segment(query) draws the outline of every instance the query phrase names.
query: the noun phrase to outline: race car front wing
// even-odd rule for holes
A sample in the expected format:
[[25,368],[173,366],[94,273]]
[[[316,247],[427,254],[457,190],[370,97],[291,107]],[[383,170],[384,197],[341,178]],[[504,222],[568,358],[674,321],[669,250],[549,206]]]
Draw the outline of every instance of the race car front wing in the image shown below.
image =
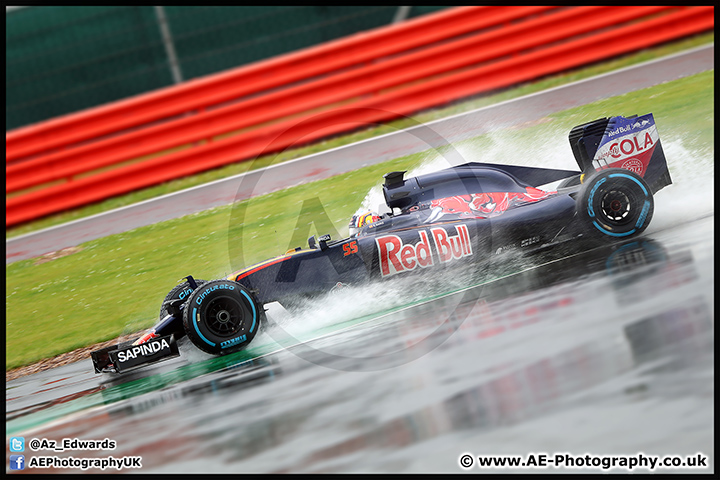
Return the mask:
[[128,345],[115,345],[91,352],[91,357],[93,362],[95,373],[110,372],[124,373],[137,367],[169,359],[180,355],[175,336],[171,335],[158,337],[137,345],[132,344]]

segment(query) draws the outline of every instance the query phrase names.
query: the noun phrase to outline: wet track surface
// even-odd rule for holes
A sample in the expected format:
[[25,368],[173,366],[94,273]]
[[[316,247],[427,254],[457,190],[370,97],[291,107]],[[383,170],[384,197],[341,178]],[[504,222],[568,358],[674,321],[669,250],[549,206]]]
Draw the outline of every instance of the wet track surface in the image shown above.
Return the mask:
[[[6,435],[42,439],[110,439],[118,442],[114,451],[25,451],[26,458],[42,455],[82,458],[142,456],[143,472],[460,472],[459,455],[527,455],[532,452],[609,455],[693,455],[699,452],[709,456],[707,472],[714,471],[714,214],[709,212],[696,219],[679,221],[660,216],[641,239],[585,252],[564,251],[555,260],[528,264],[493,282],[430,299],[403,302],[398,290],[384,289],[384,297],[371,289],[348,292],[349,298],[329,298],[299,316],[289,318],[280,311],[270,312],[277,323],[259,336],[249,352],[214,359],[183,345],[183,356],[125,376],[93,375],[90,360],[15,380],[6,385]],[[379,300],[358,319],[341,316],[342,305],[370,296]]]

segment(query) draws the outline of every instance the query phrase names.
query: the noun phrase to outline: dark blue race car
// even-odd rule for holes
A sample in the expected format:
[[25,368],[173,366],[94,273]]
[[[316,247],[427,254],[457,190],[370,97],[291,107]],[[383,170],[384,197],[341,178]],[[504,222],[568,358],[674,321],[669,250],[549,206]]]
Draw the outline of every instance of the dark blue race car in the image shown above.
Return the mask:
[[[580,170],[564,170],[481,163],[470,163],[407,179],[404,171],[384,174],[383,192],[389,212],[381,216],[371,211],[352,218],[349,238],[333,239],[328,235],[310,238],[306,249],[299,248],[215,281],[196,280],[191,276],[171,291],[162,303],[160,321],[150,332],[131,343],[102,349],[91,354],[96,372],[109,371],[121,372],[180,354],[175,341],[185,335],[202,351],[219,355],[241,350],[251,342],[265,321],[264,304],[276,301],[288,307],[303,299],[326,293],[342,286],[388,280],[421,273],[432,275],[448,268],[479,269],[508,252],[535,252],[570,241],[596,245],[635,237],[645,230],[653,217],[653,193],[672,183],[652,113],[643,116],[602,118],[573,128],[568,138]],[[560,182],[554,190],[545,190],[539,187]]]

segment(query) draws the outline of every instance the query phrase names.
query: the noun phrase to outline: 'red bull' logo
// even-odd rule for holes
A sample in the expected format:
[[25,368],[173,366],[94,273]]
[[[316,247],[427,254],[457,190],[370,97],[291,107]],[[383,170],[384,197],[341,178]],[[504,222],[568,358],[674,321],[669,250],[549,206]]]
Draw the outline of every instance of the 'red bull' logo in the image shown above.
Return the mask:
[[[441,227],[430,229],[430,234],[424,230],[419,231],[420,242],[413,244],[404,244],[401,238],[395,235],[386,235],[375,239],[378,250],[380,270],[383,277],[434,265],[435,259],[441,263],[447,262],[472,255],[472,248],[468,228],[465,224],[456,226],[456,235],[450,235]],[[432,249],[430,238],[434,246],[435,254]]]
[[431,231],[436,246],[439,259],[441,263],[447,262],[452,260],[461,258],[472,254],[472,250],[469,237],[468,229],[466,225],[456,225],[457,236],[449,236],[443,228],[433,228]]

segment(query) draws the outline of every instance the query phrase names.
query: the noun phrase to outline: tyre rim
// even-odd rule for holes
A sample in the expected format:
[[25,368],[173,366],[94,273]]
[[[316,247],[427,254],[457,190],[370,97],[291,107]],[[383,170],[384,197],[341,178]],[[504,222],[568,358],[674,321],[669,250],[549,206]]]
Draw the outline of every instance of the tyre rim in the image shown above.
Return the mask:
[[206,323],[210,331],[217,336],[224,337],[232,335],[238,332],[243,322],[244,314],[242,307],[238,302],[228,297],[220,297],[211,302],[206,311]]
[[601,204],[601,209],[605,217],[609,220],[615,222],[622,222],[629,219],[631,201],[625,193],[615,190],[611,190],[602,197]]

